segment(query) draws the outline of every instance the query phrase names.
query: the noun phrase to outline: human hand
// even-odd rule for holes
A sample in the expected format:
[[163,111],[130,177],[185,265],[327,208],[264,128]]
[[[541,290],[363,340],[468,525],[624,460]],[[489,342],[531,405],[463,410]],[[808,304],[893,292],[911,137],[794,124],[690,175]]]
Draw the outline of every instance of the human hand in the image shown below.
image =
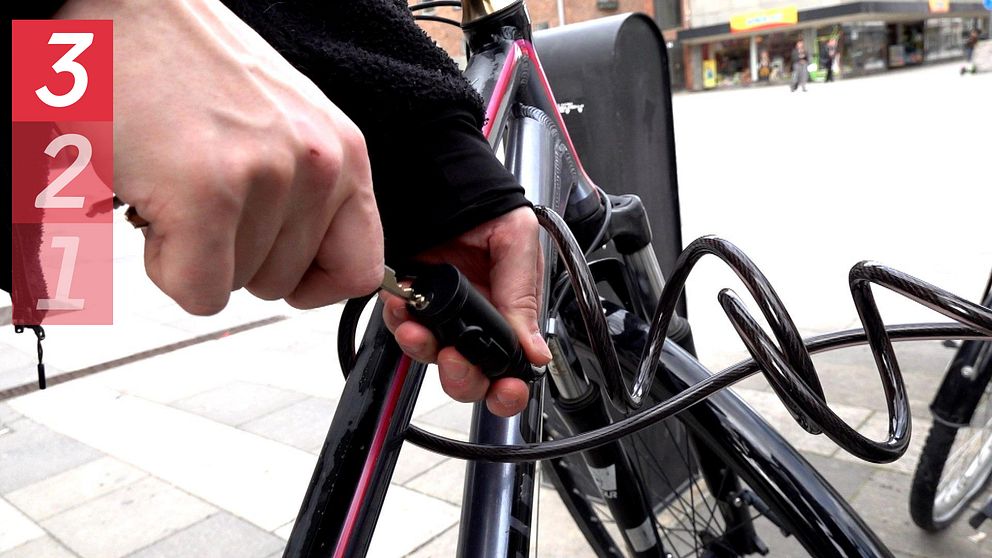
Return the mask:
[[[550,362],[551,354],[538,329],[537,316],[541,298],[542,254],[538,238],[538,224],[532,209],[519,208],[485,223],[449,242],[421,254],[417,259],[430,263],[446,262],[456,266],[494,305],[506,319],[517,336],[528,359],[537,366]],[[453,347],[439,348],[437,341],[427,328],[412,320],[402,299],[384,293],[384,321],[405,353],[420,362],[437,362],[442,388],[453,399],[464,402],[486,400],[489,410],[496,415],[506,417],[515,415],[524,409],[528,400],[528,385],[518,378],[500,378],[492,382]]]
[[[383,242],[364,139],[359,129],[312,84],[244,23],[216,0],[165,0],[159,1],[69,0],[56,16],[62,19],[114,19],[114,192],[151,224],[145,230],[145,268],[151,280],[190,314],[215,314],[226,305],[231,291],[244,287],[263,300],[284,298],[295,307],[310,308],[373,292],[383,276]],[[97,173],[106,176],[108,161],[94,161]],[[85,125],[75,126],[83,134]]]

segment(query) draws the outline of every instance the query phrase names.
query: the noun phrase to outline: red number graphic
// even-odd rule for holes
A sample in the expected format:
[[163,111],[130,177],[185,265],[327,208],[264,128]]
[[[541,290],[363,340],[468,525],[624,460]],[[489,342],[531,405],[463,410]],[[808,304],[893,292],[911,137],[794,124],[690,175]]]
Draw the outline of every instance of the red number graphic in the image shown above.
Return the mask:
[[[112,159],[113,149],[113,29],[111,21],[16,21],[12,21],[12,238],[13,319],[15,324],[111,324],[113,317]],[[98,169],[93,161],[102,162]]]

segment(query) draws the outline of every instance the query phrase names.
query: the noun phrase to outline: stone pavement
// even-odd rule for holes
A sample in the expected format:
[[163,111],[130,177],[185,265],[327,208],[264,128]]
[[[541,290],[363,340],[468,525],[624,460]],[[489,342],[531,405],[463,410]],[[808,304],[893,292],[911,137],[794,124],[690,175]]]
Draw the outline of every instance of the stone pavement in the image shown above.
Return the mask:
[[[94,372],[45,390],[0,401],[0,557],[268,557],[280,556],[343,382],[333,350],[339,306],[306,312],[236,294],[229,309],[209,319],[186,316],[142,277],[140,236],[125,225],[115,230],[115,325],[111,327],[51,327],[45,347],[49,373]],[[879,77],[813,87],[805,98],[771,89],[676,96],[684,239],[713,231],[738,242],[764,269],[807,334],[855,326],[857,322],[843,279],[848,267],[863,257],[880,259],[968,297],[976,297],[990,270],[987,170],[983,190],[959,160],[979,160],[980,147],[962,139],[967,129],[991,130],[990,111],[975,113],[973,103],[992,91],[992,75],[947,78],[951,64]],[[941,535],[927,535],[910,524],[907,507],[910,478],[928,423],[927,403],[952,352],[937,342],[897,345],[915,416],[913,447],[903,459],[886,467],[863,463],[839,451],[829,440],[800,432],[761,379],[743,381],[737,391],[786,435],[841,492],[900,557],[992,556],[992,544],[960,522]],[[463,464],[408,446],[403,450],[371,553],[375,556],[450,557],[456,541]],[[860,348],[814,357],[833,409],[868,436],[881,437],[885,424],[885,407],[869,354]],[[689,306],[703,362],[717,369],[739,359],[743,352],[712,304],[718,288],[733,284],[716,265],[702,264],[689,285]],[[470,406],[448,401],[430,373],[414,416],[417,424],[456,437],[465,437]],[[590,555],[553,494],[543,490],[543,556]],[[0,391],[34,380],[34,338],[0,329]],[[818,141],[798,148],[783,138],[793,116],[823,110],[823,102],[836,104],[854,116],[817,130]],[[927,162],[887,133],[869,140],[859,128],[868,119],[873,130],[906,131],[905,112],[886,110],[881,100],[865,110],[874,98],[924,112],[911,120],[930,139]],[[880,297],[887,322],[927,321],[933,316],[895,298]],[[828,172],[805,170],[797,155],[822,143],[834,146]],[[926,101],[949,88],[961,103],[939,103],[940,112]],[[100,364],[137,354],[146,357],[96,373]],[[145,351],[192,339],[200,342],[152,356]],[[257,325],[236,334],[211,335],[243,324]],[[768,150],[758,173],[747,163]],[[860,151],[869,143],[876,146],[869,159]],[[793,547],[780,556],[803,556]],[[736,117],[734,129],[720,127]]]

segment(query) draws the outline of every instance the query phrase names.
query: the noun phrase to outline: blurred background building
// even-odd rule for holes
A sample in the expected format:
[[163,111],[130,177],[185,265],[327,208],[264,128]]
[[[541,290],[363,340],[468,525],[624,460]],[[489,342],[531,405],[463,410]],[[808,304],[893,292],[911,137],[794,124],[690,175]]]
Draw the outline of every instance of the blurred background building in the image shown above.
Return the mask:
[[[536,30],[632,11],[646,13],[659,24],[668,47],[673,88],[696,90],[764,83],[785,83],[791,79],[792,51],[797,39],[803,38],[811,55],[813,79],[822,79],[827,72],[824,63],[828,43],[833,40],[836,52],[833,63],[834,76],[852,76],[961,57],[968,33],[975,28],[987,39],[992,25],[992,13],[978,0],[876,0],[848,2],[835,0],[527,0],[528,8]],[[429,34],[459,62],[464,62],[465,52],[459,28],[428,21],[421,24]],[[417,12],[423,15],[461,20],[458,8],[439,7]],[[425,0],[411,0],[412,6]]]

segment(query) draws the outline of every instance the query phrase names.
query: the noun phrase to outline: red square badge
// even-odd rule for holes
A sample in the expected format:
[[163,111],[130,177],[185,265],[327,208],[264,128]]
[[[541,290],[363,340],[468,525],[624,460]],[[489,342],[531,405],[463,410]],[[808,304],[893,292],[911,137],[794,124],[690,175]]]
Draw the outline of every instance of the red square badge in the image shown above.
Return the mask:
[[13,285],[13,323],[21,325],[50,324],[107,325],[113,323],[113,229],[109,224],[46,223],[44,224],[14,224],[12,273]]
[[113,21],[71,20],[13,20],[12,27],[12,121],[108,121],[113,119],[113,71]]
[[[112,214],[108,209],[112,199],[113,164],[113,122],[74,123],[70,126],[47,122],[13,122],[12,127],[12,213],[12,223],[67,222],[111,222]],[[94,163],[101,158],[105,159],[99,170]]]

